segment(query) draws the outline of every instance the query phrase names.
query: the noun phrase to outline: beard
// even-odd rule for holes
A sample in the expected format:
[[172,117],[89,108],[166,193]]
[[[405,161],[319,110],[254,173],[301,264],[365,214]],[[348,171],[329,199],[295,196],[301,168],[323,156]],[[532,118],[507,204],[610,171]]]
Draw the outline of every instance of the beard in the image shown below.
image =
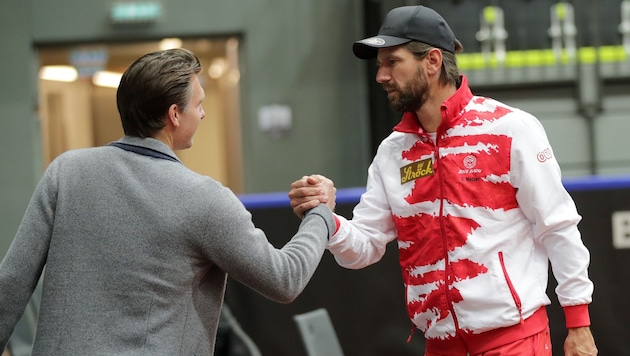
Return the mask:
[[414,112],[420,109],[426,101],[430,93],[426,76],[423,70],[419,67],[414,77],[412,78],[402,87],[395,83],[383,84],[383,89],[388,90],[394,89],[398,92],[398,98],[393,94],[388,95],[390,108],[394,111],[399,112]]

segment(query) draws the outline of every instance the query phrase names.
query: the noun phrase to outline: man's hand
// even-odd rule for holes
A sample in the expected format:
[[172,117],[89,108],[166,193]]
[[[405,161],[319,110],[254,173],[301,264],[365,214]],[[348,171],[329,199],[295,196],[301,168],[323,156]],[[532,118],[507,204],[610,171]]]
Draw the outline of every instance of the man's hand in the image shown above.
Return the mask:
[[594,356],[598,354],[598,351],[595,345],[594,339],[589,327],[580,327],[578,328],[572,328],[568,329],[568,335],[564,344],[564,348],[565,356]]
[[312,175],[310,176],[305,176],[291,184],[291,189],[288,194],[291,206],[294,212],[298,217],[302,218],[304,213],[322,203],[326,204],[333,212],[336,204],[336,189],[332,180],[320,175]]

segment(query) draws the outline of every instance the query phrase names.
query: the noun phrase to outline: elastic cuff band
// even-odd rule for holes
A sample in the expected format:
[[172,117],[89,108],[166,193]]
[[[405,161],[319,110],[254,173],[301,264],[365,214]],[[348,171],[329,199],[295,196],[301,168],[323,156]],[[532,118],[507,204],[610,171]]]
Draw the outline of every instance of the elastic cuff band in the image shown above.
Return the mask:
[[580,305],[570,306],[563,307],[566,321],[566,328],[572,328],[590,326],[590,317],[588,309],[588,304],[584,304]]

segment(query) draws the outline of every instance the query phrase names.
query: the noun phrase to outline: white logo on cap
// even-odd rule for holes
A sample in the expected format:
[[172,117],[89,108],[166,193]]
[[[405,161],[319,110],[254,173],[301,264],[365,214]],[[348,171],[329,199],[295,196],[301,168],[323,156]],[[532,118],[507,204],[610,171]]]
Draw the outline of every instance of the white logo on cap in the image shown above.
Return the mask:
[[386,41],[381,38],[377,37],[372,37],[364,40],[362,42],[369,45],[373,45],[377,46],[384,45]]

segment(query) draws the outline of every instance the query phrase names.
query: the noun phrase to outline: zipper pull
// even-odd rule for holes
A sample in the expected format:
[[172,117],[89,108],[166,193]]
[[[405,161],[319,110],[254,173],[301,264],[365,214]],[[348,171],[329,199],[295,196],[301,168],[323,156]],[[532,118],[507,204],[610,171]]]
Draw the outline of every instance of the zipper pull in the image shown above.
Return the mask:
[[407,343],[410,343],[412,339],[414,333],[417,328],[413,325],[412,324],[412,328],[410,333],[407,339]]

